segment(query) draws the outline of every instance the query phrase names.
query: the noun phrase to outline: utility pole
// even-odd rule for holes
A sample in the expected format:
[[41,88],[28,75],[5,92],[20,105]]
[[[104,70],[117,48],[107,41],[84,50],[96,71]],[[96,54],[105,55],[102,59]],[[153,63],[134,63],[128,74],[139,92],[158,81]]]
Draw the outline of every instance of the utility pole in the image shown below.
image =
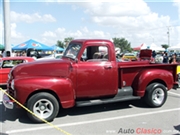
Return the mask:
[[10,5],[9,7],[10,1],[8,0],[3,0],[3,5],[4,19],[4,38],[5,52],[5,56],[9,56],[7,57],[11,56],[11,32],[10,28],[11,30],[10,25]]
[[167,31],[168,37],[168,45],[170,48],[170,26],[168,26],[168,33]]

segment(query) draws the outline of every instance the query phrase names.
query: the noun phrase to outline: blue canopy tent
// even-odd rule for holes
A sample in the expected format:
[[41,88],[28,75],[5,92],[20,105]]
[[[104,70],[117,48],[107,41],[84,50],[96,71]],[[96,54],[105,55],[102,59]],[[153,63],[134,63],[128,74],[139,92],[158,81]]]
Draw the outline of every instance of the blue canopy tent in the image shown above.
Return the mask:
[[31,39],[27,41],[17,45],[13,47],[12,46],[12,50],[26,50],[32,48],[36,50],[49,51],[55,50],[51,47],[46,45]]
[[62,48],[56,45],[54,45],[50,46],[54,49],[52,50],[59,51],[64,51],[64,48]]

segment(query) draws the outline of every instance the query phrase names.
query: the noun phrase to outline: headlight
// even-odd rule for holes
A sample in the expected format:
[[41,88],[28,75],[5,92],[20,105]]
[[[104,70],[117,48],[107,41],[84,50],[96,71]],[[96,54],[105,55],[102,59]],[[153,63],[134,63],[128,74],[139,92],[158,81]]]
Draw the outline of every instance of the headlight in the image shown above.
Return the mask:
[[14,78],[11,82],[11,87],[14,91]]

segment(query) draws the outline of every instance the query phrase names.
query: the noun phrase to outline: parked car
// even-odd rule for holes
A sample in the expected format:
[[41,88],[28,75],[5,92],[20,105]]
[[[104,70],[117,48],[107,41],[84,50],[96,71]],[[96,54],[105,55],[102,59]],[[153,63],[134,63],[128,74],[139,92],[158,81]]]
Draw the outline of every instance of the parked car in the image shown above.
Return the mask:
[[25,63],[29,62],[34,61],[34,58],[30,57],[3,57],[5,58],[1,58],[0,61],[0,79],[1,77],[0,81],[0,85],[6,85],[8,79],[8,75],[11,69],[12,68],[17,65],[21,63]]
[[125,53],[122,58],[123,60],[127,61],[131,60],[129,61],[136,61],[137,59],[137,58],[136,54],[132,53]]

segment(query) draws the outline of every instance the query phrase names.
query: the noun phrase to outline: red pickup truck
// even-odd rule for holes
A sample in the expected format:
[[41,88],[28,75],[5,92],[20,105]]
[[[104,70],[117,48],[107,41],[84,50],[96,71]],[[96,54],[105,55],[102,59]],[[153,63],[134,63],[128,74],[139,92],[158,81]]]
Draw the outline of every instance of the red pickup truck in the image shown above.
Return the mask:
[[[163,105],[167,98],[167,91],[171,89],[177,82],[176,70],[177,66],[176,64],[161,64],[153,63],[149,60],[137,61],[123,62],[116,59],[114,44],[109,40],[81,39],[71,41],[68,46],[62,57],[62,59],[52,60],[37,61],[25,64],[18,65],[11,70],[9,74],[9,78],[7,86],[7,92],[39,117],[51,122],[56,117],[59,112],[60,108],[70,108],[76,106],[87,106],[91,105],[131,100],[143,98],[148,105],[152,107],[159,107]],[[6,108],[13,109],[15,103],[4,94],[3,98],[3,102]],[[28,112],[28,116],[35,122],[40,122],[42,121]]]

